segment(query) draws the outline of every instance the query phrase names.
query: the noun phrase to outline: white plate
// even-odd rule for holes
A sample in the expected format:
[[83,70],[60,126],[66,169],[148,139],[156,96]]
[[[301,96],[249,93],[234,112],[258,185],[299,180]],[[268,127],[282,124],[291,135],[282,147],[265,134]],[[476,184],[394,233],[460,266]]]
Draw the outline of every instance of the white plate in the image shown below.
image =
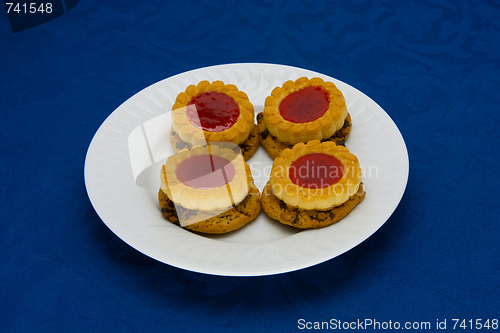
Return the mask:
[[[281,65],[249,63],[221,65],[194,70],[165,79],[144,89],[123,103],[103,123],[92,140],[85,160],[85,183],[90,200],[101,219],[118,237],[139,251],[161,262],[187,270],[209,274],[231,276],[259,276],[288,272],[308,267],[331,259],[351,249],[369,237],[387,221],[401,200],[407,183],[409,164],[405,143],[396,125],[380,106],[358,90],[336,79],[308,70]],[[346,145],[358,158],[363,169],[363,182],[367,194],[364,200],[345,219],[324,229],[300,231],[271,220],[262,211],[257,219],[241,229],[225,235],[201,236],[185,230],[163,219],[159,210],[157,195],[160,183],[159,172],[161,165],[173,151],[169,145],[170,111],[176,96],[190,84],[195,84],[202,80],[222,80],[226,83],[232,83],[247,93],[257,113],[262,111],[265,98],[274,87],[303,76],[318,77],[334,82],[344,95],[352,118],[352,129]],[[272,160],[262,146],[248,162],[251,167],[256,184],[261,191],[268,179]]]

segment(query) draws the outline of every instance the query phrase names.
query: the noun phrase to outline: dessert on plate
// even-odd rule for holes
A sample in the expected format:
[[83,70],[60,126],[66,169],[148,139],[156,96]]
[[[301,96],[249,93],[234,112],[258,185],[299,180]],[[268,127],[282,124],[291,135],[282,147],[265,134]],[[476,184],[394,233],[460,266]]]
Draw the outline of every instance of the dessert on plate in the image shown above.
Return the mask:
[[330,141],[343,145],[350,132],[351,126],[351,121],[343,94],[332,82],[327,82],[320,78],[313,78],[301,77],[295,81],[289,80],[280,87],[276,87],[266,99],[264,111],[258,114],[257,118],[261,143],[273,158],[277,158],[284,149],[291,148],[296,144],[301,142],[306,143],[311,140]]
[[175,224],[190,230],[202,233],[218,234],[225,233],[238,229],[255,219],[260,212],[261,206],[260,192],[254,184],[250,168],[241,155],[228,148],[222,148],[216,145],[209,145],[205,146],[194,146],[190,150],[184,149],[169,157],[160,170],[161,186],[158,195],[162,216]]
[[271,218],[287,225],[302,229],[325,227],[339,221],[350,213],[365,197],[362,180],[362,174],[358,159],[346,147],[330,141],[324,142],[313,140],[306,144],[298,143],[291,149],[286,149],[274,160],[269,180],[262,193],[262,210]]
[[231,148],[236,150],[240,149],[245,160],[249,159],[255,152],[259,144],[258,130],[254,120],[254,109],[245,92],[239,90],[235,85],[217,81],[211,82],[204,80],[195,85],[190,85],[178,95],[172,109],[172,115],[173,125],[170,134],[170,141],[176,153],[182,149],[189,149],[196,145],[206,145],[212,143]]

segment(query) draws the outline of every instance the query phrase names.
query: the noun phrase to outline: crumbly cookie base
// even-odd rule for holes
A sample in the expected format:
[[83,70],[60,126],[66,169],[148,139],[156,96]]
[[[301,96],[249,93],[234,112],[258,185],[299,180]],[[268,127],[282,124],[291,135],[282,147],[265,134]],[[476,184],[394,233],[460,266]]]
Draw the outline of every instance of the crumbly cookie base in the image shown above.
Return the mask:
[[[260,136],[260,142],[270,155],[274,159],[278,157],[284,149],[291,149],[294,145],[279,141],[277,138],[270,134],[268,130],[265,122],[263,118],[263,114],[262,112],[257,115],[258,128]],[[320,141],[322,142],[329,141],[335,142],[338,145],[345,145],[345,141],[350,133],[352,123],[351,122],[351,118],[349,112],[344,122],[343,127],[339,130],[332,136],[328,138]]]
[[[239,145],[244,159],[247,160],[253,156],[257,149],[259,145],[259,130],[258,126],[254,126],[248,137],[244,142]],[[170,142],[173,148],[176,153],[183,149],[191,149],[192,145],[183,141],[178,134],[172,129],[170,132]],[[217,142],[213,142],[210,144],[217,145]]]
[[333,224],[339,221],[349,214],[364,198],[366,193],[363,189],[363,183],[361,183],[358,190],[348,201],[341,205],[328,210],[306,210],[294,207],[288,205],[273,194],[269,181],[262,192],[262,209],[270,218],[278,221],[283,224],[301,229],[322,228]]
[[158,197],[162,215],[166,219],[175,224],[180,226],[179,217],[188,224],[191,221],[196,222],[183,227],[186,229],[200,233],[213,234],[221,234],[236,230],[242,227],[255,219],[259,215],[261,208],[261,199],[259,190],[253,183],[248,194],[243,201],[224,212],[199,222],[200,218],[204,213],[199,211],[186,209],[179,205],[175,205],[161,189],[159,190]]

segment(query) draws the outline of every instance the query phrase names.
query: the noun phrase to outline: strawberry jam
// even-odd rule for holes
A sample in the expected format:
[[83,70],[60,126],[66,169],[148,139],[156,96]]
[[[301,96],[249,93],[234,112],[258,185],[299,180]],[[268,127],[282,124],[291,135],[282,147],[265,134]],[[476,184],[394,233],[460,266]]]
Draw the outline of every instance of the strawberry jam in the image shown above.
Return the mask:
[[333,156],[321,153],[314,153],[302,156],[292,163],[289,169],[289,175],[292,182],[300,187],[316,189],[323,188],[336,184],[343,177],[343,165],[338,159]]
[[240,110],[238,105],[232,97],[220,92],[211,91],[202,93],[194,97],[187,105],[195,105],[197,108],[188,107],[186,110],[189,121],[196,127],[205,131],[214,132],[219,132],[231,128],[237,121],[240,114]]
[[326,90],[321,87],[308,86],[298,91],[292,93],[282,100],[279,106],[279,111],[282,117],[289,122],[298,123],[304,123],[311,122],[323,116],[328,109],[330,101]]
[[228,183],[234,178],[236,171],[232,163],[228,160],[219,156],[209,155],[200,155],[198,156],[193,156],[179,163],[176,169],[176,173],[177,179],[189,187],[197,189],[208,189],[221,187]]

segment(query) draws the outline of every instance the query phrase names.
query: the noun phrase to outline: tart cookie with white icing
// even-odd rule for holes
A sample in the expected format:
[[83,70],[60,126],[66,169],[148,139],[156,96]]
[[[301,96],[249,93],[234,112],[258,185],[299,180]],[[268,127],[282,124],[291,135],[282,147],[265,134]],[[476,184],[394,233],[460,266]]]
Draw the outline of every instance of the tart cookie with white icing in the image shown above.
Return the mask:
[[242,154],[237,154],[232,150],[214,145],[194,146],[191,150],[183,149],[177,154],[169,157],[160,172],[161,186],[158,197],[162,214],[166,219],[187,229],[198,232],[215,234],[224,233],[238,229],[255,219],[259,214],[261,207],[260,191],[255,187],[249,166],[244,160]]

